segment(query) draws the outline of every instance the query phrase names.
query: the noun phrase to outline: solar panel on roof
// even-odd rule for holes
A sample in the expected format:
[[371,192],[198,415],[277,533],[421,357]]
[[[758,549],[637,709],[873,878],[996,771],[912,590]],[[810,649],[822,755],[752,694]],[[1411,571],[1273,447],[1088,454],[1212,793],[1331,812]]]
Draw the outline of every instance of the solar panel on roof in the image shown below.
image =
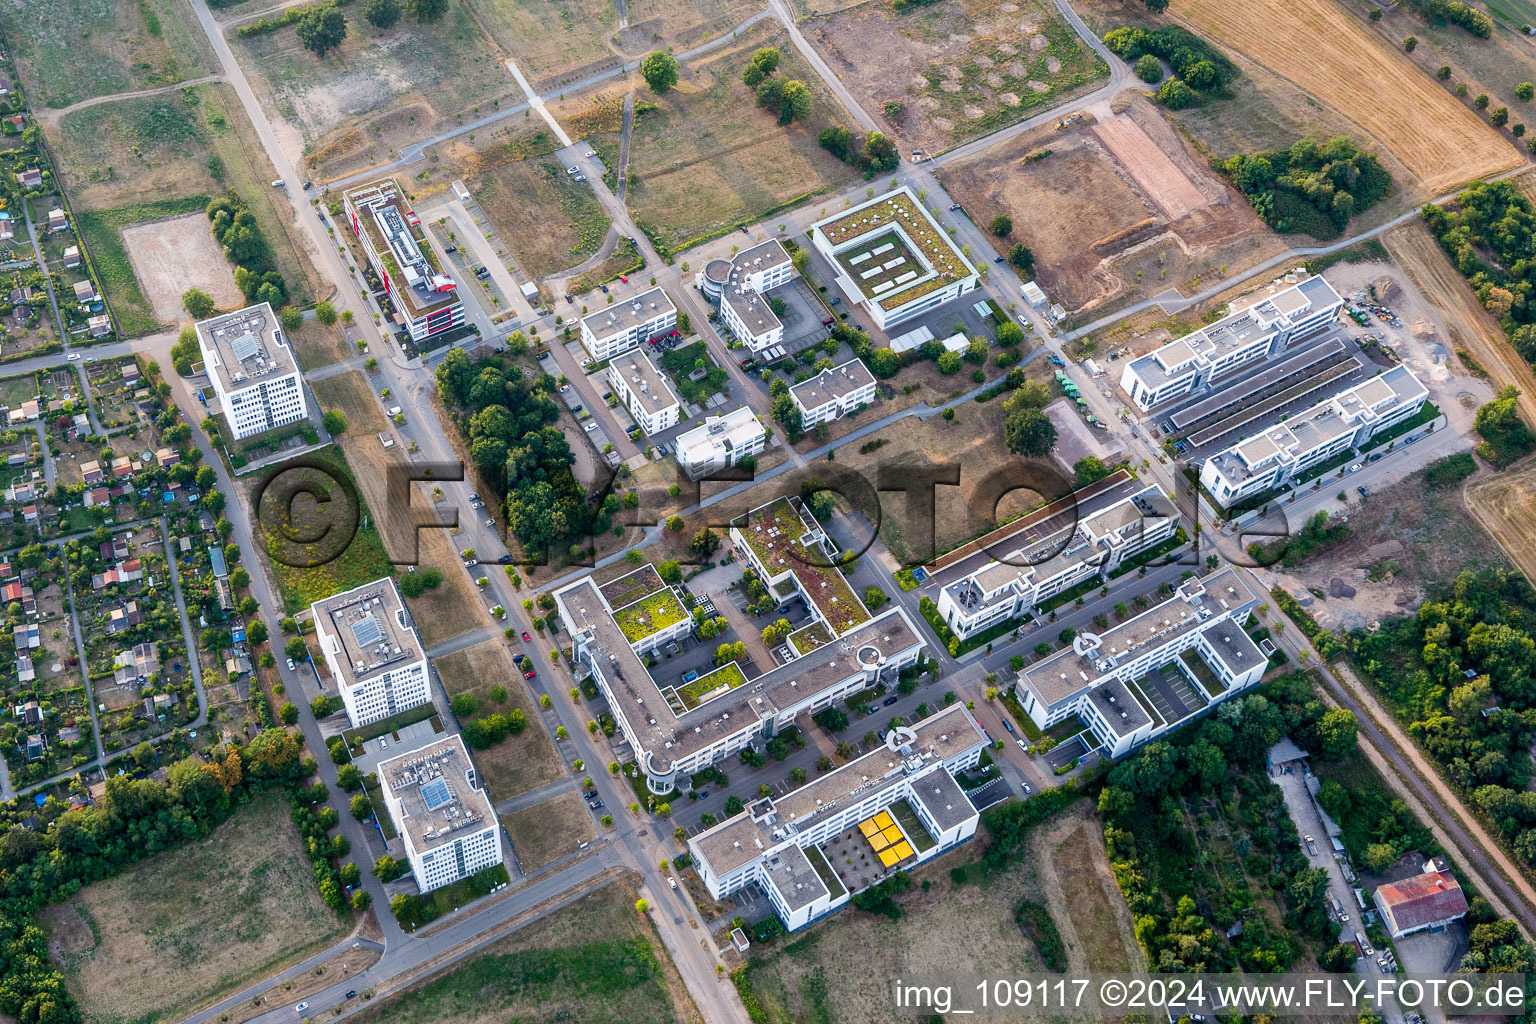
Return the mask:
[[237,361],[243,362],[255,356],[260,351],[260,343],[254,334],[246,333],[232,342],[231,348]]
[[422,785],[421,794],[428,811],[435,811],[453,801],[453,794],[446,780],[438,777]]
[[382,639],[382,630],[375,616],[370,613],[352,625],[355,641],[361,646],[365,647],[378,642]]

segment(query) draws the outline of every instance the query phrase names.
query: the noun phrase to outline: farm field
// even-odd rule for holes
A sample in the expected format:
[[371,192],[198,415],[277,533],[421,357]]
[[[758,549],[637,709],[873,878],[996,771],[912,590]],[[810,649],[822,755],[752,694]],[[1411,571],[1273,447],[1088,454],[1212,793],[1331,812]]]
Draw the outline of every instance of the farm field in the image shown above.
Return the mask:
[[[662,96],[644,96],[658,108],[637,115],[630,142],[627,202],[656,242],[670,251],[680,251],[801,197],[837,189],[857,179],[856,171],[818,146],[817,135],[831,123],[850,125],[851,121],[789,44],[786,34],[761,22],[726,46],[682,67],[679,85]],[[805,121],[779,127],[776,116],[758,107],[739,75],[756,48],[774,45],[782,53],[777,75],[805,82],[813,95],[812,109]],[[612,110],[613,99],[601,97],[555,110],[571,134],[576,134],[592,110]],[[582,132],[610,168],[618,167],[619,123],[613,118],[606,133]]]
[[492,944],[471,960],[398,996],[363,1009],[357,1017],[361,1024],[486,1024],[512,1020],[566,1020],[610,1024],[692,1024],[701,1018],[649,918],[634,913],[637,892],[634,876],[624,876]]
[[0,22],[15,50],[24,81],[37,105],[60,108],[94,97],[163,86],[206,75],[216,66],[209,47],[186,0],[6,0],[0,7]]
[[[576,851],[580,844],[598,838],[591,815],[582,798],[576,792],[567,792],[543,802],[505,816],[501,820],[511,838],[519,865],[525,873],[534,871],[559,857]],[[628,813],[624,808],[619,808],[606,812],[616,815]]]
[[[904,142],[901,148],[938,152],[1009,125],[1089,90],[1108,77],[1108,69],[1047,0],[956,0],[897,13],[885,4],[862,4],[807,23],[804,31],[822,56],[845,81],[861,105]],[[869,60],[871,53],[886,55],[886,59]]]
[[[43,122],[44,130],[57,155],[60,171],[113,309],[128,334],[147,333],[162,323],[145,292],[155,286],[136,277],[119,232],[132,225],[202,209],[210,197],[232,188],[242,196],[272,248],[293,295],[302,303],[315,289],[315,275],[274,202],[269,184],[275,173],[231,88],[216,82],[165,95],[92,105]],[[168,284],[178,298],[186,285]]]
[[1012,234],[993,243],[1004,253],[1016,241],[1028,245],[1035,254],[1037,279],[1050,296],[1072,312],[1101,314],[1110,308],[1174,288],[1189,291],[1225,272],[1234,273],[1285,248],[1240,195],[1214,174],[1156,108],[1144,98],[1128,90],[1093,117],[1064,131],[1050,126],[1007,139],[967,159],[945,166],[941,176],[946,187],[979,224],[1002,212],[1013,220]]
[[52,957],[60,966],[88,1024],[179,1018],[189,1012],[335,940],[347,931],[340,918],[322,903],[282,793],[261,796],[202,841],[159,854],[116,877],[87,886],[69,900],[46,909],[41,915]]
[[1277,8],[1234,5],[1221,0],[1192,0],[1176,9],[1177,19],[1199,34],[1245,55],[1291,80],[1304,91],[1355,122],[1392,152],[1432,195],[1519,164],[1522,156],[1499,133],[1435,82],[1331,0],[1302,0]]
[[581,263],[600,249],[609,229],[609,219],[588,184],[575,182],[553,153],[559,142],[546,130],[529,131],[519,123],[516,132],[491,131],[473,143],[457,141],[443,148],[450,170],[433,170],[434,180],[462,179],[499,237],[528,276],[539,280]]
[[[494,639],[434,660],[445,690],[452,697],[469,693],[478,707],[472,717],[508,712],[514,708],[522,709],[528,722],[525,730],[473,755],[493,802],[502,801],[561,778],[564,774],[540,715],[537,702],[531,697],[519,673],[515,671],[503,640]],[[498,685],[505,688],[507,697],[498,704],[491,692]]]
[[230,37],[230,45],[260,99],[292,160],[305,162],[321,180],[351,173],[388,160],[397,148],[458,124],[459,114],[468,119],[494,110],[498,102],[522,101],[515,80],[488,49],[466,4],[452,4],[442,22],[423,25],[405,17],[392,29],[380,32],[361,18],[351,18],[345,43],[321,62],[299,44],[292,27],[249,38]]
[[1466,491],[1466,504],[1479,524],[1496,540],[1513,563],[1529,576],[1536,574],[1536,466],[1527,463],[1519,468],[1511,468],[1471,484]]
[[[914,872],[918,885],[896,899],[903,915],[895,921],[853,909],[842,910],[831,921],[749,952],[746,977],[770,1024],[813,1020],[851,1024],[869,1019],[870,1007],[887,1004],[889,979],[908,972],[1047,971],[1035,945],[1014,919],[1015,907],[1025,900],[1043,904],[1065,945],[1070,972],[1137,969],[1127,951],[1135,949],[1130,917],[1119,897],[1103,887],[1108,864],[1088,802],[1080,802],[1033,831],[1027,852],[984,884],[955,885],[947,869],[970,862],[986,839],[982,830],[975,841]],[[1056,849],[1071,835],[1084,837],[1067,854],[1090,857],[1090,863],[1061,872],[1064,855]],[[1118,948],[1118,962],[1108,955]]]

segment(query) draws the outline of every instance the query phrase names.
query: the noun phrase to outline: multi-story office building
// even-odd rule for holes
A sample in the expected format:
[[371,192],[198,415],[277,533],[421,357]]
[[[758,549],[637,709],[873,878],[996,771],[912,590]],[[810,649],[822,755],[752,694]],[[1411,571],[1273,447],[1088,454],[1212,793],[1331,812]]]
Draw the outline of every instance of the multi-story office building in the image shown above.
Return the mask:
[[426,655],[393,580],[385,578],[316,602],[311,606],[318,643],[335,679],[352,727],[357,728],[431,701]]
[[751,408],[743,406],[722,415],[706,417],[700,426],[678,435],[674,441],[675,454],[679,465],[691,479],[697,480],[739,464],[744,458],[761,453],[766,443],[766,431]]
[[[791,660],[750,680],[734,661],[704,673],[668,674],[663,651],[692,631],[692,623],[680,600],[648,565],[602,587],[585,577],[554,594],[562,625],[572,639],[573,657],[580,672],[589,672],[607,699],[617,725],[634,750],[652,793],[690,787],[689,776],[754,744],[761,745],[803,715],[819,712],[863,689],[896,679],[901,669],[917,662],[925,643],[901,608],[882,613],[835,639],[818,620],[792,635],[783,652]],[[650,656],[656,676],[642,658]]]
[[835,420],[872,403],[876,394],[876,379],[860,359],[855,358],[836,367],[824,371],[805,381],[790,387],[790,392],[801,413],[802,428],[807,430],[818,424]]
[[[937,857],[975,834],[979,813],[953,775],[977,765],[987,738],[963,704],[954,704],[911,726],[897,727],[886,734],[885,745],[783,796],[756,799],[744,811],[691,838],[687,844],[707,889],[718,900],[756,883],[789,930],[798,929],[846,904],[852,895],[892,871],[908,869]],[[821,848],[845,833],[848,840],[869,846],[876,860],[845,867]],[[862,867],[879,862],[879,872]]]
[[769,306],[767,292],[789,282],[795,273],[792,261],[788,253],[776,238],[739,252],[729,260],[713,258],[695,278],[695,283],[711,301],[719,305],[722,320],[726,327],[754,353],[762,352],[783,341],[783,324]]
[[798,495],[781,498],[752,510],[729,526],[735,550],[749,561],[765,587],[786,600],[797,595],[834,638],[870,620],[870,614],[836,564],[835,549],[824,530],[806,508]]
[[502,862],[499,824],[460,735],[456,734],[379,763],[377,773],[387,809],[406,848],[407,857],[419,889],[424,893],[454,882]]
[[1175,728],[1210,704],[1225,700],[1256,684],[1263,677],[1269,659],[1243,629],[1249,614],[1260,603],[1260,595],[1235,567],[1227,567],[1202,579],[1191,578],[1171,598],[1100,634],[1079,633],[1070,645],[1019,671],[1014,693],[1029,716],[1043,730],[1075,714],[1088,726],[1103,756],[1115,758]]
[[414,343],[465,324],[465,311],[452,276],[445,272],[441,255],[436,250],[397,180],[390,177],[344,192],[343,199],[349,222],[394,306],[394,322],[406,329]]
[[937,611],[957,637],[966,639],[1001,623],[1032,613],[1041,603],[1087,579],[1114,571],[1126,560],[1173,537],[1179,522],[1178,508],[1154,485],[1145,485],[1123,470],[1048,504],[941,559],[929,567],[929,577],[939,589]]
[[862,305],[883,331],[974,290],[979,279],[975,269],[909,189],[904,186],[811,225],[812,244],[835,268],[837,285],[850,302]]
[[1405,365],[1398,365],[1384,372],[1207,458],[1200,472],[1200,483],[1224,510],[1245,499],[1290,485],[1308,470],[1368,442],[1374,436],[1417,415],[1428,398],[1428,390]]
[[304,388],[296,362],[270,305],[265,302],[198,322],[195,327],[203,364],[235,439],[243,439],[305,418],[308,414]]
[[1311,335],[1333,323],[1344,301],[1322,276],[1314,276],[1268,295],[1208,326],[1126,363],[1119,384],[1134,404],[1144,412],[1172,400],[1206,390],[1241,369],[1277,355],[1295,341]]
[[629,299],[620,300],[581,319],[580,329],[583,345],[594,360],[606,360],[651,339],[671,332],[677,324],[677,309],[661,287],[654,287]]
[[607,376],[616,397],[626,405],[635,421],[646,435],[656,434],[677,424],[680,413],[680,401],[665,378],[642,351],[625,352],[613,358],[607,368]]

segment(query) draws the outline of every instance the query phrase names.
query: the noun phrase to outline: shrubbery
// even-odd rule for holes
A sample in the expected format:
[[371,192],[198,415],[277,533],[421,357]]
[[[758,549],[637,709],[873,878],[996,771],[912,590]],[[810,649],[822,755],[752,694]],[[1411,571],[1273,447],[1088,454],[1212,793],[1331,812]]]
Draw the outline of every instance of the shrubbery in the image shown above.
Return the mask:
[[1178,77],[1165,80],[1156,93],[1158,101],[1171,109],[1180,109],[1198,104],[1209,98],[1225,98],[1228,94],[1227,85],[1237,74],[1237,69],[1225,56],[1197,36],[1182,28],[1171,26],[1154,30],[1125,26],[1113,30],[1104,37],[1105,45],[1124,60],[1133,63],[1137,76],[1150,85],[1162,81],[1163,74],[1159,59],[1168,62]]
[[1322,240],[1338,236],[1353,215],[1360,214],[1388,195],[1392,187],[1391,176],[1375,157],[1358,149],[1347,137],[1339,136],[1320,144],[1312,138],[1301,138],[1288,149],[1232,156],[1221,167],[1266,222],[1278,232],[1304,232]]

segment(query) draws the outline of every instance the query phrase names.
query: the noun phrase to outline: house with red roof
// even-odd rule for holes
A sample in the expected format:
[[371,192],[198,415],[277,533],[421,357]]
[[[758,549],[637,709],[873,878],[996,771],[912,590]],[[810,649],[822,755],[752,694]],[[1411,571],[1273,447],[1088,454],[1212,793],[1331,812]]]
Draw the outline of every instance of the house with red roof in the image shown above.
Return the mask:
[[1425,871],[1421,874],[1379,886],[1374,893],[1374,901],[1393,939],[1426,930],[1439,930],[1468,913],[1468,902],[1458,882],[1442,861],[1431,860],[1424,865]]

